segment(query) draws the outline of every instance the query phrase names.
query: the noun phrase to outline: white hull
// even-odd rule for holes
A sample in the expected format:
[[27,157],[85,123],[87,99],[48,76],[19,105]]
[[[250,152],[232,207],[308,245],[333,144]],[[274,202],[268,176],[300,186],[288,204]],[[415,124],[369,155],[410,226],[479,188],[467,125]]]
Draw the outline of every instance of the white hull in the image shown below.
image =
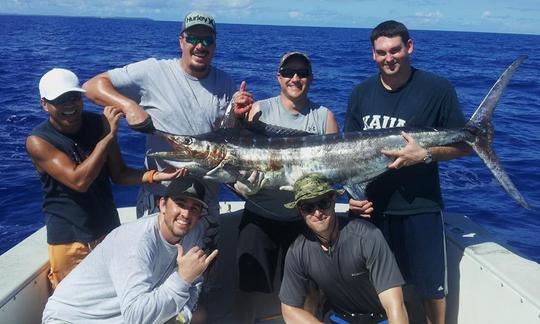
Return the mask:
[[[486,323],[499,324],[518,323],[540,323],[540,265],[516,255],[501,245],[496,243],[482,228],[463,215],[445,214],[448,256],[449,290],[448,300],[447,323],[471,324]],[[39,323],[48,294],[47,272],[48,268],[46,233],[43,227],[0,257],[0,323]],[[210,312],[219,313],[232,309],[236,284],[235,252],[237,228],[243,202],[222,203],[222,238],[225,243],[220,248],[221,265],[224,278],[223,292],[218,293],[215,297],[221,307]],[[268,300],[263,295],[257,303],[264,306],[257,312],[263,317],[276,313],[278,308],[275,296]],[[135,220],[134,208],[119,208],[122,222]],[[343,211],[348,207],[340,203],[337,209]]]

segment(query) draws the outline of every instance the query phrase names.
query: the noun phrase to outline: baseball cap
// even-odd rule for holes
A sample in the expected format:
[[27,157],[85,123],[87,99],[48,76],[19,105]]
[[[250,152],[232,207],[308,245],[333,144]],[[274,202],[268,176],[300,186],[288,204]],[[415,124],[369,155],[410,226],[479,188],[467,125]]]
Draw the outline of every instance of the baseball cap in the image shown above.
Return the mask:
[[330,192],[338,193],[336,194],[341,195],[345,192],[341,189],[337,190],[332,187],[324,176],[316,173],[311,173],[313,174],[308,174],[301,177],[295,182],[294,187],[294,201],[284,204],[285,207],[290,209],[295,208],[300,201],[305,200],[316,198]]
[[65,93],[73,91],[82,92],[87,92],[83,89],[79,87],[79,79],[74,73],[69,70],[61,68],[53,68],[53,69],[44,74],[41,78],[39,84],[40,97],[49,100],[53,100]]
[[190,198],[199,202],[204,208],[208,208],[208,205],[204,201],[205,193],[205,189],[203,184],[197,179],[193,177],[189,176],[186,176],[175,179],[169,185],[166,190],[166,196],[172,198]]
[[311,64],[309,57],[304,53],[296,51],[294,52],[289,52],[283,55],[280,61],[278,68],[278,70],[282,68],[286,63],[288,60],[294,57],[298,57],[304,60],[310,72],[312,71]]
[[181,33],[187,29],[194,26],[198,25],[202,25],[207,27],[211,29],[216,34],[216,27],[214,18],[210,15],[205,13],[199,12],[191,12],[186,15],[183,22],[182,26]]

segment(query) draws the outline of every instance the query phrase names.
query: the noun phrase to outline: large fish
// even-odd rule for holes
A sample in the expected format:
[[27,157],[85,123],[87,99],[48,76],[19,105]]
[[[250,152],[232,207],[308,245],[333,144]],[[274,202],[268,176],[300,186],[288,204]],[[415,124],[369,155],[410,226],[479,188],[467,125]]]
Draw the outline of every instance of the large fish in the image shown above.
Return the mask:
[[174,152],[159,152],[148,155],[163,159],[170,164],[177,167],[187,167],[191,173],[223,183],[233,183],[239,180],[247,184],[244,179],[245,175],[257,170],[259,187],[291,190],[295,181],[302,175],[315,172],[323,174],[333,183],[343,185],[353,197],[359,197],[369,183],[378,176],[388,170],[387,166],[391,161],[381,150],[400,150],[407,144],[400,132],[406,131],[423,147],[439,146],[461,142],[469,144],[484,162],[509,195],[525,208],[531,208],[516,188],[504,170],[491,146],[493,138],[492,114],[503,91],[515,70],[528,57],[524,56],[514,61],[498,79],[465,126],[459,129],[427,128],[398,128],[380,129],[329,135],[290,136],[284,137],[265,137],[246,134],[246,130],[236,130],[226,135],[220,132],[198,136],[186,136],[163,134],[174,148]]

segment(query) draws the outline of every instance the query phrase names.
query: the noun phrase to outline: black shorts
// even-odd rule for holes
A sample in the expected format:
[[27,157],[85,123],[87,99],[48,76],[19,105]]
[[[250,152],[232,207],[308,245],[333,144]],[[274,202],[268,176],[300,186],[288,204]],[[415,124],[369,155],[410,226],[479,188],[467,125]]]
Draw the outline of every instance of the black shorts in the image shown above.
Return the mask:
[[281,270],[280,277],[280,281],[282,276],[284,260],[288,248],[305,227],[304,222],[301,220],[286,222],[269,219],[262,217],[248,210],[244,210],[241,222],[239,226],[239,234],[237,254],[239,269],[239,288],[245,292],[258,292],[271,293],[274,291],[273,284],[278,266]]

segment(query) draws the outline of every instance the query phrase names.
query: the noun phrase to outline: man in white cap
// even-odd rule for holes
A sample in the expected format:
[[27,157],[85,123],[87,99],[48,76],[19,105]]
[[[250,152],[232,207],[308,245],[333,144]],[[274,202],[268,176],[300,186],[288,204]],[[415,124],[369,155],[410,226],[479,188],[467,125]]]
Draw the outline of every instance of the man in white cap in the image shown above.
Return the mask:
[[83,111],[82,93],[86,92],[79,85],[79,78],[72,72],[65,69],[54,68],[41,77],[39,85],[42,107],[48,114],[48,119],[33,129],[26,140],[26,149],[40,177],[44,196],[42,209],[46,219],[50,266],[49,278],[53,289],[100,241],[106,234],[119,225],[119,220],[111,191],[110,180],[117,184],[129,185],[173,179],[181,174],[184,170],[162,172],[138,170],[127,167],[122,158],[116,139],[119,118],[123,112],[112,107],[106,107],[103,116]]
[[216,256],[218,250],[206,255],[199,246],[202,233],[196,226],[206,205],[204,201],[205,190],[201,182],[189,175],[172,181],[163,197],[159,201],[159,213],[121,226],[111,232],[83,262],[68,275],[49,299],[43,314],[43,323],[162,323],[174,317],[180,323],[189,323],[195,310],[200,290],[201,275]]
[[[289,246],[299,234],[303,224],[301,217],[293,210],[284,208],[283,204],[292,199],[293,195],[291,191],[286,191],[262,189],[255,194],[250,196],[246,203],[240,227],[239,242],[237,251],[239,268],[239,285],[240,289],[238,305],[243,305],[237,309],[237,321],[244,323],[252,323],[256,312],[250,303],[255,299],[253,292],[270,294],[274,292],[273,285],[274,277],[281,277],[277,269],[282,269],[286,252]],[[307,55],[301,52],[290,52],[283,55],[279,63],[276,77],[280,87],[280,92],[277,96],[255,102],[248,116],[248,120],[259,120],[268,124],[295,129],[315,134],[328,134],[337,133],[339,129],[333,113],[327,108],[309,99],[308,94],[313,77],[311,62]]]

